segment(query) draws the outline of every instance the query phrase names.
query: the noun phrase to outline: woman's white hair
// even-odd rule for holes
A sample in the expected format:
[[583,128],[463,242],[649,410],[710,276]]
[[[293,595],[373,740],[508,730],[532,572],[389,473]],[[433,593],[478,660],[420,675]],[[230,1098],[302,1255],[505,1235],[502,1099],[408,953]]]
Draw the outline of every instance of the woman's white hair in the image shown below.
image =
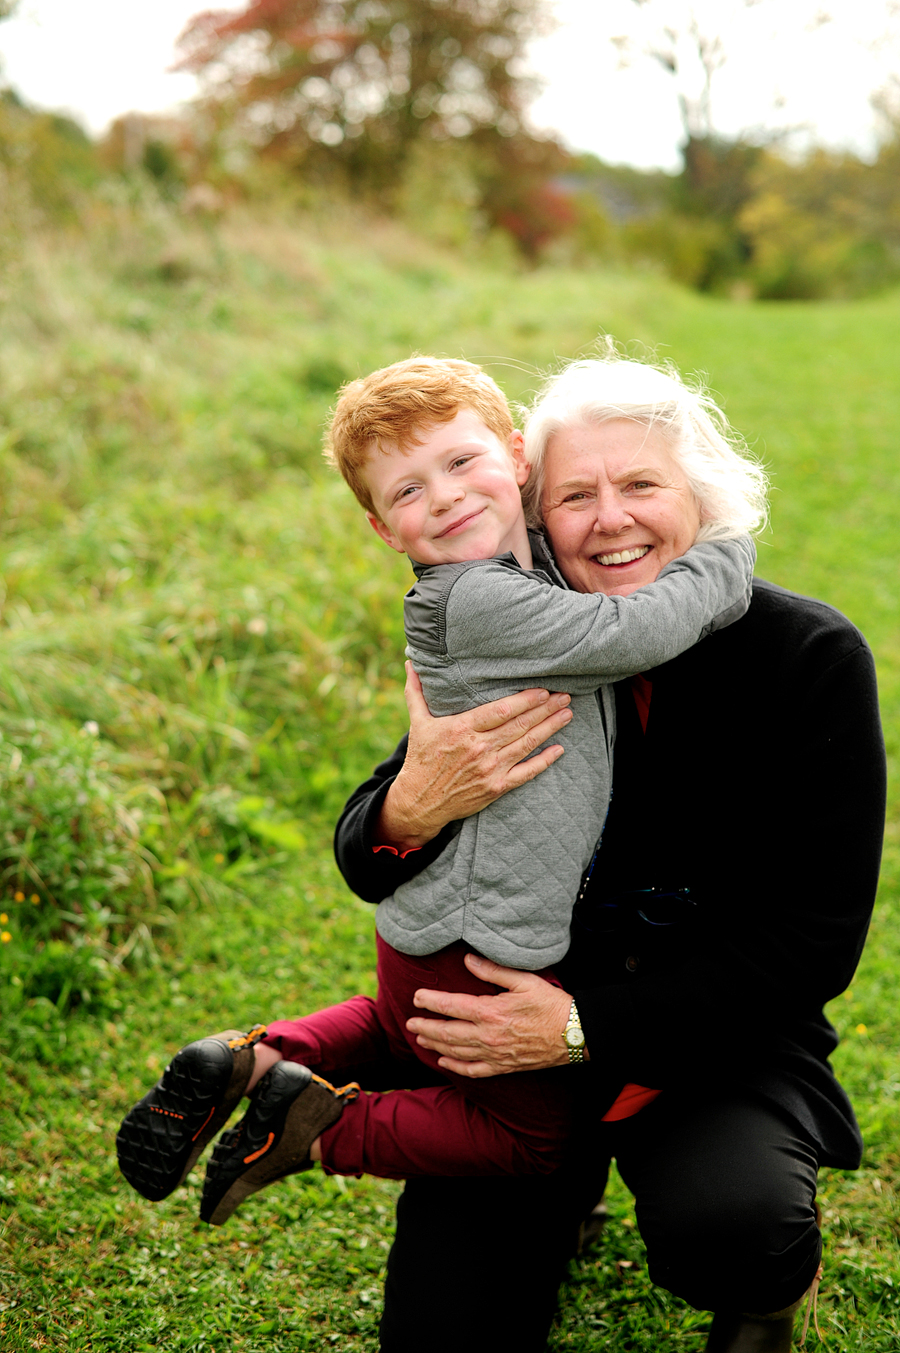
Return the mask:
[[577,360],[549,379],[528,412],[525,427],[525,455],[532,467],[522,495],[530,525],[541,525],[545,451],[553,436],[567,427],[599,424],[619,419],[635,421],[661,432],[672,450],[700,507],[701,524],[697,540],[722,540],[763,529],[767,520],[767,477],[762,467],[751,458],[742,439],[731,429],[723,412],[702,388],[689,388],[673,366],[660,367],[623,358],[610,345],[611,351],[601,358]]

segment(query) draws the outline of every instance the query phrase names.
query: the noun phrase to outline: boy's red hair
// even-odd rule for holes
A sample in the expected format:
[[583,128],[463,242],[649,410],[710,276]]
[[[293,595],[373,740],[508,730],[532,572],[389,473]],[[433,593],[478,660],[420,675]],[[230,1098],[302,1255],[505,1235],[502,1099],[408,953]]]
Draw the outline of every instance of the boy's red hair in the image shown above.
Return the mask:
[[413,357],[374,372],[343,387],[326,433],[325,458],[339,470],[360,503],[369,513],[375,511],[364,468],[373,451],[399,446],[402,451],[421,443],[423,433],[428,427],[449,422],[463,409],[470,409],[505,445],[515,428],[506,399],[496,383],[477,365],[461,360],[426,357]]

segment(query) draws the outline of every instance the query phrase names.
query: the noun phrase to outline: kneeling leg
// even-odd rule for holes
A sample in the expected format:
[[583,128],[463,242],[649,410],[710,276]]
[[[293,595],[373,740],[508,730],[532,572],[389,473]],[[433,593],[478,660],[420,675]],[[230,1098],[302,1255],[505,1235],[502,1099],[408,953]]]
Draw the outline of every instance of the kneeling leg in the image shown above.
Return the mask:
[[813,1149],[786,1117],[755,1095],[736,1093],[701,1099],[666,1094],[635,1118],[623,1124],[617,1149],[618,1169],[635,1196],[637,1220],[648,1250],[650,1278],[700,1310],[763,1314],[784,1311],[803,1296],[816,1275],[822,1251],[815,1206],[817,1163]]

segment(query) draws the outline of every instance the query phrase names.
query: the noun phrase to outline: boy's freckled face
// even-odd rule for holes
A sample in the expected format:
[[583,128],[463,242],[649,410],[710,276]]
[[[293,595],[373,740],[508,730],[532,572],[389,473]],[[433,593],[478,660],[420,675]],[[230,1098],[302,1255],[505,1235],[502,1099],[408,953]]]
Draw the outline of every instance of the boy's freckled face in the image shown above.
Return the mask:
[[525,568],[532,566],[520,491],[530,469],[523,457],[521,433],[513,433],[508,446],[484,425],[472,410],[462,410],[452,421],[421,430],[421,443],[404,451],[397,447],[373,450],[366,465],[366,478],[377,512],[366,514],[375,531],[394,549],[423,564],[437,564],[493,557],[511,551]]

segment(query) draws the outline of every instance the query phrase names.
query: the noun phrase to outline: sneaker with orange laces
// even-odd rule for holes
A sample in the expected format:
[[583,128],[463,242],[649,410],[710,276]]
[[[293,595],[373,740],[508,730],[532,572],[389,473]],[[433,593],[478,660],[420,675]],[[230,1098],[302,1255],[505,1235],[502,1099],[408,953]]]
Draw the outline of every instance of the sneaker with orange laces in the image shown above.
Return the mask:
[[257,1025],[247,1034],[232,1030],[190,1043],[174,1056],[156,1085],[128,1112],[117,1134],[116,1144],[119,1167],[126,1180],[148,1200],[163,1200],[183,1181],[206,1146],[228,1120],[246,1090],[255,1062],[253,1049],[266,1033],[266,1025]]
[[296,1062],[280,1061],[262,1078],[252,1095],[251,1106],[241,1122],[221,1135],[208,1164],[200,1210],[200,1219],[213,1225],[222,1225],[245,1198],[284,1177],[313,1168],[309,1150],[320,1133],[339,1118],[346,1103],[356,1099],[361,1089],[355,1082],[338,1089]]

